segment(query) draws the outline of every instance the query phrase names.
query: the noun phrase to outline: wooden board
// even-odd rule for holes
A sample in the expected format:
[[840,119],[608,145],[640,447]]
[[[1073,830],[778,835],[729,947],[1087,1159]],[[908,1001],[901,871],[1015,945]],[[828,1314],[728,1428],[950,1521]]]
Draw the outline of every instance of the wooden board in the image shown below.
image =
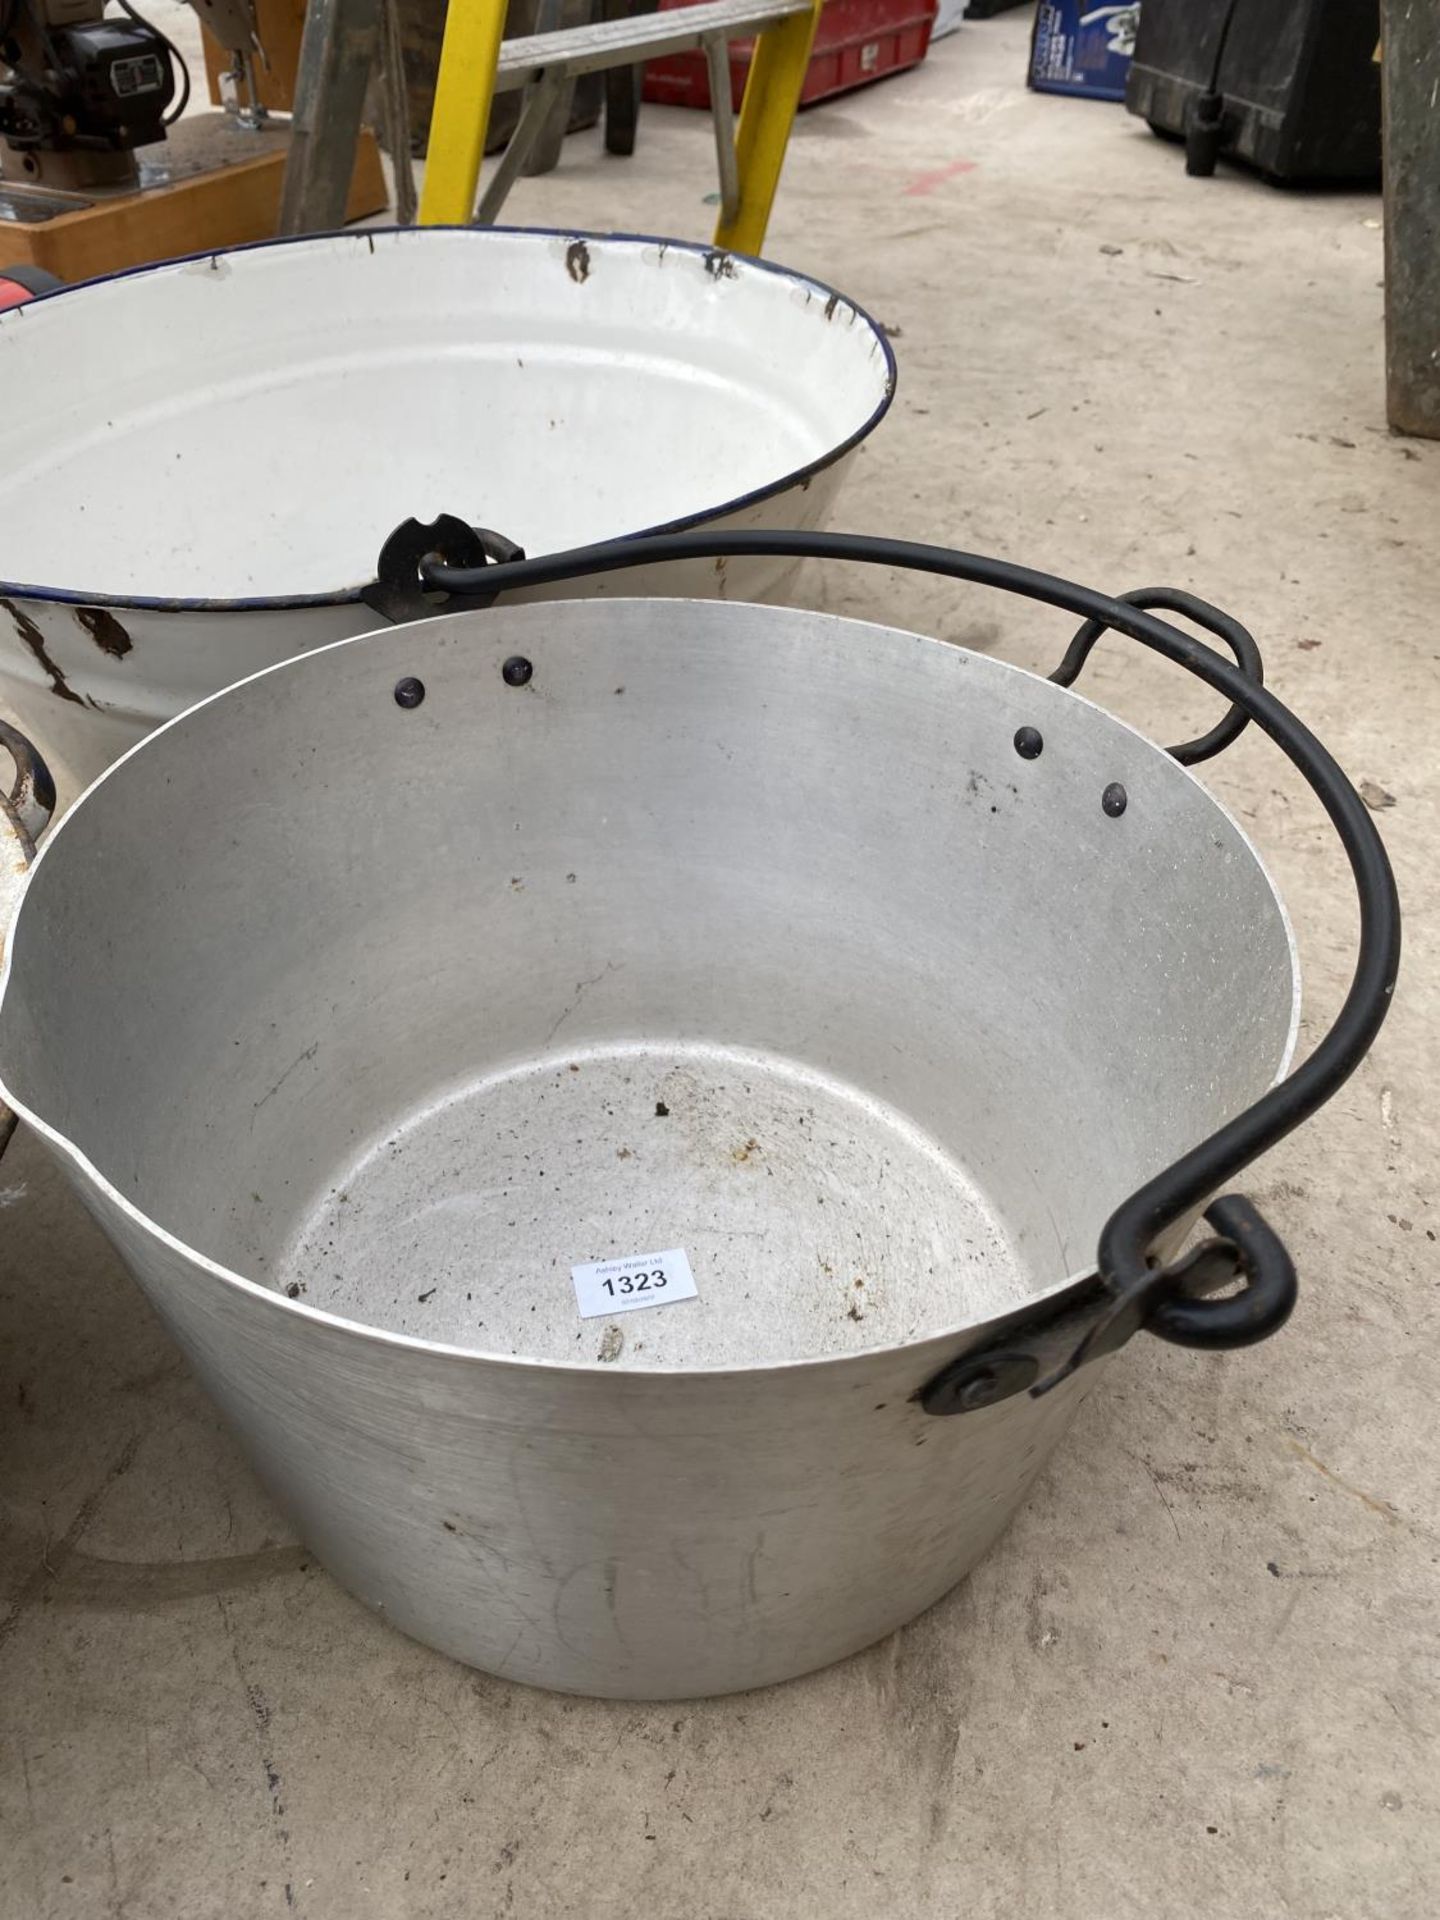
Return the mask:
[[[268,62],[268,67],[255,60],[256,87],[260,102],[272,111],[290,113],[294,103],[294,92],[307,0],[255,0],[256,29]],[[204,56],[210,100],[217,105],[221,103],[220,76],[228,69],[230,56],[204,29],[205,11],[204,0],[194,0],[201,24]]]
[[[256,157],[198,172],[169,184],[110,199],[32,225],[0,223],[0,257],[11,264],[33,264],[72,282],[157,260],[270,238],[275,235],[287,146],[281,138]],[[349,220],[385,211],[388,195],[375,140],[367,131],[361,136],[345,214]]]

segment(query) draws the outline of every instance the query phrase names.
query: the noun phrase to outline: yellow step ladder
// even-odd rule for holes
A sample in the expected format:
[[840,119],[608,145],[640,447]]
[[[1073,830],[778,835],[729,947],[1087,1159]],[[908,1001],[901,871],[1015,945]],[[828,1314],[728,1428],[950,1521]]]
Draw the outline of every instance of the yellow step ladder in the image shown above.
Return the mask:
[[[443,40],[419,216],[421,225],[492,223],[544,126],[557,95],[579,75],[683,51],[702,50],[707,60],[721,194],[721,214],[714,235],[715,246],[752,255],[761,251],[793,121],[807,69],[822,0],[702,0],[702,4],[503,41],[507,0],[450,0]],[[494,94],[518,89],[528,95],[514,134],[476,205],[487,123]],[[731,106],[728,42],[754,35],[756,42],[737,127]]]

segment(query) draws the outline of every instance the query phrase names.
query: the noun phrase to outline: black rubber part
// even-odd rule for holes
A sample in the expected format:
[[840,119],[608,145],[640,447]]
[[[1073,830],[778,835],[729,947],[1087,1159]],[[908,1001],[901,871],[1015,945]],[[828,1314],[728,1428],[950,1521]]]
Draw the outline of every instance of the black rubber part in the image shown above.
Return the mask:
[[12,265],[0,265],[0,279],[22,287],[32,294],[38,297],[63,289],[67,284],[63,279],[47,270],[28,263]]

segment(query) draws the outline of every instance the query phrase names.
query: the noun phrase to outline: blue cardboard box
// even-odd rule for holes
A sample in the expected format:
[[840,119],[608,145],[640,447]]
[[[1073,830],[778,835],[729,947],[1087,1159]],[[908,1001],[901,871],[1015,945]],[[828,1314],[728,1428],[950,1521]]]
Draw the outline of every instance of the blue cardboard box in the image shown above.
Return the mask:
[[1140,12],[1139,0],[1123,0],[1118,4],[1102,4],[1090,0],[1039,0],[1032,38],[1029,85],[1036,90],[1123,101]]

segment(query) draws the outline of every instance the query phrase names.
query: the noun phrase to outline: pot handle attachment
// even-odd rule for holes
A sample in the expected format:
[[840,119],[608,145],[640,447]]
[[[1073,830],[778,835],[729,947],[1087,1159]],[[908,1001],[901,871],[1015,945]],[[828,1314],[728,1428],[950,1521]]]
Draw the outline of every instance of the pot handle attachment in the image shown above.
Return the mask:
[[[36,845],[54,813],[57,799],[53,780],[40,754],[20,731],[0,717],[0,744],[13,760],[14,774],[9,787],[0,791],[0,821],[19,849],[19,871],[29,866],[35,857]],[[4,1153],[16,1128],[16,1115],[0,1100],[0,1156]],[[0,924],[0,950],[9,929]],[[8,849],[0,850],[0,859],[12,858]]]
[[361,592],[366,603],[394,624],[405,624],[442,613],[492,604],[494,595],[482,590],[457,600],[446,593],[445,604],[437,604],[423,574],[427,563],[468,570],[524,561],[525,550],[507,537],[489,529],[473,527],[457,515],[443,514],[426,524],[412,517],[401,523],[385,540],[378,556],[376,579]]
[[[1049,1392],[1087,1363],[1113,1353],[1141,1329],[1177,1344],[1212,1351],[1254,1344],[1282,1328],[1299,1298],[1294,1262],[1281,1239],[1247,1198],[1234,1193],[1214,1200],[1203,1215],[1216,1234],[1164,1267],[1146,1260],[1146,1280],[1119,1299],[1100,1285],[1080,1303],[1047,1320],[1035,1317],[1014,1326],[1003,1340],[961,1355],[926,1382],[914,1397],[928,1414],[947,1415],[978,1410],[1025,1388],[1035,1398]],[[1241,1291],[1220,1301],[1206,1297],[1240,1278]]]
[[24,734],[0,717],[0,744],[9,754],[14,766],[14,774],[8,791],[0,792],[0,811],[20,844],[22,860],[26,866],[34,859],[37,844],[55,811],[56,793],[53,779],[42,757]]
[[[456,594],[511,591],[635,567],[718,558],[800,558],[876,564],[968,581],[1053,606],[1084,620],[1066,660],[1080,650],[1079,666],[1101,632],[1115,630],[1184,668],[1232,704],[1220,727],[1183,750],[1208,758],[1220,730],[1234,738],[1236,708],[1272,739],[1308,783],[1334,826],[1350,864],[1359,906],[1359,948],[1352,982],[1334,1024],[1298,1069],[1120,1204],[1100,1233],[1095,1287],[1012,1320],[1002,1340],[964,1353],[916,1392],[918,1402],[935,1414],[973,1411],[1024,1390],[1034,1396],[1048,1392],[1088,1362],[1116,1349],[1141,1327],[1180,1344],[1209,1348],[1243,1345],[1278,1329],[1294,1304],[1297,1281],[1287,1250],[1250,1201],[1234,1194],[1212,1197],[1329,1100],[1362,1061],[1388,1013],[1400,959],[1400,914],[1393,872],[1370,812],[1331,754],[1295,714],[1263,686],[1248,654],[1244,629],[1179,590],[1154,590],[1121,599],[1000,559],[874,536],[800,531],[730,531],[712,526],[687,532],[642,536],[478,571],[419,563],[426,587]],[[1163,1266],[1150,1251],[1168,1231],[1207,1203],[1215,1239]],[[1237,650],[1235,664],[1140,601],[1147,598],[1199,621]],[[1238,1280],[1241,1291],[1219,1300],[1204,1297]]]
[[[1259,686],[1264,682],[1263,658],[1251,633],[1231,615],[1187,591],[1169,588],[1136,589],[1116,597],[1125,604],[1139,608],[1177,612],[1222,639],[1232,652],[1241,671]],[[1242,705],[1233,702],[1224,717],[1204,735],[1167,748],[1169,755],[1182,765],[1193,766],[1217,755],[1237,739],[1249,724],[1250,715]],[[1104,622],[1092,617],[1075,634],[1059,666],[1048,677],[1055,685],[1072,688],[1096,643],[1108,629]]]

